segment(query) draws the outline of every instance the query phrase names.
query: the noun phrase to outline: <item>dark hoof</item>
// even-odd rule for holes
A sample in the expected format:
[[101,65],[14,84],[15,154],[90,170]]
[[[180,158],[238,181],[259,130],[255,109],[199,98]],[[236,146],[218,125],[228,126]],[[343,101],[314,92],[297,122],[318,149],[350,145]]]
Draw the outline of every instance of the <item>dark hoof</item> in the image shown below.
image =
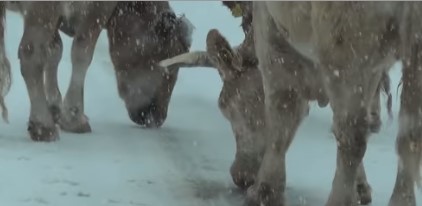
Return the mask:
[[249,188],[250,186],[254,184],[255,180],[255,174],[250,173],[252,172],[237,170],[238,169],[233,169],[233,166],[230,171],[234,184],[240,188],[240,189],[245,190]]
[[55,105],[51,105],[49,108],[51,114],[53,118],[54,123],[58,124],[60,120],[61,114],[61,110],[59,106]]
[[284,195],[282,191],[280,190],[276,190],[270,187],[269,184],[262,183],[257,186],[256,184],[250,187],[247,192],[247,198],[246,196],[245,206],[284,206]]
[[325,93],[321,92],[317,99],[318,105],[320,108],[324,108],[329,104],[329,100],[327,95]]
[[371,187],[368,185],[361,184],[357,185],[358,200],[361,205],[368,205],[372,202]]
[[87,133],[91,133],[92,131],[91,127],[86,116],[85,115],[81,115],[83,116],[68,118],[64,118],[64,115],[60,120],[60,127],[62,130],[67,132],[80,134]]
[[43,124],[37,122],[29,121],[28,126],[28,130],[30,137],[33,141],[42,142],[50,142],[54,141],[59,140],[59,134],[58,130],[55,126],[51,127],[46,127],[42,125]]
[[371,120],[369,124],[369,128],[371,133],[378,133],[380,131],[382,124],[382,122],[379,115],[377,114],[371,114]]
[[259,168],[259,164],[258,161],[253,162],[250,158],[236,158],[236,159],[233,163],[230,169],[230,171],[234,184],[240,188],[240,189],[245,190],[247,189],[254,184],[256,177],[257,172]]
[[358,206],[359,204],[359,200],[357,195],[356,197],[356,193],[351,196],[352,197],[346,196],[341,196],[338,194],[333,193],[333,191],[332,191],[325,206]]
[[380,122],[371,122],[369,126],[370,132],[373,133],[379,133],[379,132],[381,129],[382,123]]

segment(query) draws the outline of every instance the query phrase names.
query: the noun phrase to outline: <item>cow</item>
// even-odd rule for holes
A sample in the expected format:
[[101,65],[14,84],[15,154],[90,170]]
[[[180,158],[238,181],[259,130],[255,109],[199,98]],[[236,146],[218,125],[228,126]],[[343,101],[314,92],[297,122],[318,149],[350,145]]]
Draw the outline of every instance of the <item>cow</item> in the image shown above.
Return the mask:
[[[240,15],[232,10],[235,8],[243,10],[242,19],[242,25],[245,35],[245,40],[237,47],[232,48],[225,38],[218,31],[214,29],[209,32],[207,38],[207,51],[197,51],[184,54],[165,60],[160,63],[163,67],[174,65],[185,67],[194,67],[198,66],[213,67],[217,68],[223,82],[223,87],[220,93],[219,102],[219,107],[224,116],[230,121],[236,141],[236,156],[231,168],[231,173],[234,183],[244,189],[254,184],[265,148],[262,138],[266,130],[264,113],[265,109],[264,92],[261,74],[258,68],[258,61],[255,54],[252,25],[252,13],[251,6],[252,2],[222,2],[233,11],[233,15]],[[373,96],[374,100],[371,104],[370,110],[371,118],[369,124],[370,131],[374,133],[378,132],[381,124],[380,115],[380,94],[381,88],[388,95],[387,104],[388,112],[391,117],[391,103],[390,80],[387,72],[382,72],[382,76],[380,80],[376,91]],[[309,78],[308,83],[313,78],[314,91],[308,90],[305,92],[307,100],[317,99],[320,106],[326,106],[328,100],[323,88],[323,79],[317,77],[322,74],[314,71],[318,71],[310,61],[303,58],[295,58],[305,68],[311,69],[308,74]],[[362,204],[368,204],[372,201],[370,184],[367,181],[363,164],[360,166],[355,188],[358,195],[358,201]],[[307,112],[302,115],[306,116]]]
[[357,205],[355,187],[358,174],[363,169],[362,160],[366,151],[370,128],[370,110],[378,85],[383,73],[388,71],[396,61],[401,60],[403,64],[401,103],[399,115],[399,130],[397,138],[397,151],[399,160],[396,183],[389,202],[389,206],[416,206],[414,186],[420,181],[420,169],[422,153],[422,112],[421,45],[422,25],[420,24],[422,4],[418,2],[253,2],[253,22],[255,50],[263,80],[267,126],[265,153],[254,185],[249,188],[247,197],[249,205],[279,206],[285,204],[284,195],[286,178],[285,167],[286,152],[306,112],[308,99],[306,91],[315,87],[308,72],[309,68],[302,67],[297,63],[299,59],[307,59],[314,62],[321,74],[333,114],[333,132],[337,141],[337,151],[336,170],[330,194],[326,206],[344,206]]
[[[176,55],[188,51],[191,45],[191,38],[193,27],[185,17],[176,17],[168,2],[35,2],[0,2],[1,13],[0,38],[0,107],[11,85],[10,74],[10,64],[5,53],[4,37],[5,9],[9,9],[20,13],[24,19],[24,32],[20,44],[18,54],[21,66],[21,72],[26,84],[31,104],[28,129],[31,139],[35,141],[53,141],[58,139],[59,135],[56,123],[65,131],[77,133],[89,133],[91,129],[84,111],[84,84],[87,71],[92,60],[95,46],[102,29],[107,29],[110,54],[116,75],[119,94],[124,101],[131,121],[148,128],[160,127],[166,119],[167,109],[174,86],[177,79],[178,69],[174,69],[172,73],[163,73],[155,63],[164,58]],[[70,84],[63,101],[57,82],[57,69],[62,56],[62,42],[60,37],[59,30],[73,38],[71,57],[72,63],[72,72]],[[6,107],[2,105],[3,111],[7,112]],[[7,113],[3,112],[5,118]]]

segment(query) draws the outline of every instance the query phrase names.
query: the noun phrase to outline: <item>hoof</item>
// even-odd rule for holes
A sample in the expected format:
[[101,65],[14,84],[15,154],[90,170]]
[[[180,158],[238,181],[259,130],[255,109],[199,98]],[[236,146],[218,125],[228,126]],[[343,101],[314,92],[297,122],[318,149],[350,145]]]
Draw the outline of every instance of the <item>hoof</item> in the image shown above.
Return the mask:
[[256,184],[252,186],[248,189],[247,194],[245,205],[246,206],[284,206],[284,196],[283,191],[274,189],[269,186],[269,184],[260,183],[258,187]]
[[360,184],[358,185],[357,186],[358,200],[361,205],[368,205],[372,202],[371,187],[369,185],[365,184]]
[[27,129],[31,138],[33,141],[42,142],[50,142],[54,141],[59,140],[59,134],[58,130],[55,126],[51,127],[47,127],[38,122],[36,122],[30,121],[28,124],[28,129]]
[[379,115],[376,113],[372,113],[371,116],[371,120],[369,124],[369,128],[371,133],[378,133],[380,131],[382,124],[382,122]]
[[61,110],[59,106],[55,105],[51,105],[49,108],[49,110],[53,118],[53,120],[55,124],[59,124],[60,119],[61,115]]
[[356,193],[351,196],[347,195],[342,195],[333,193],[333,191],[332,191],[327,202],[325,206],[358,206],[359,204],[359,200],[357,195],[356,197]]
[[62,117],[60,120],[60,128],[65,131],[67,132],[80,134],[85,133],[91,133],[92,131],[91,127],[88,121],[88,118],[84,115],[82,115],[78,117],[65,118],[65,117],[63,114]]
[[379,120],[379,122],[377,122],[374,121],[370,123],[369,128],[371,133],[378,133],[380,131],[382,124]]
[[249,161],[242,161],[241,162],[242,158],[236,158],[236,159],[233,163],[230,169],[231,176],[234,183],[237,186],[241,189],[245,190],[247,189],[254,184],[256,177],[257,172],[259,168],[259,165],[257,161],[252,163],[251,159],[253,158],[243,159]]
[[240,189],[245,190],[255,183],[255,174],[252,174],[246,171],[239,171],[235,169],[231,169],[230,171],[231,173],[232,179],[235,185],[239,187]]

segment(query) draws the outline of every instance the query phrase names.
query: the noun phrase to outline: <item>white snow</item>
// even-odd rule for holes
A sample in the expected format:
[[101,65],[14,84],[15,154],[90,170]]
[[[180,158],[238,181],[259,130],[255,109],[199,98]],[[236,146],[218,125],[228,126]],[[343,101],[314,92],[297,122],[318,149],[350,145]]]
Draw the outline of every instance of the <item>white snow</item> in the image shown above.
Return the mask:
[[[218,109],[217,100],[222,85],[216,70],[202,68],[181,70],[173,95],[166,124],[160,130],[143,130],[130,121],[122,102],[118,97],[113,68],[109,58],[106,32],[102,33],[87,77],[85,91],[85,108],[94,133],[81,135],[61,132],[61,140],[54,143],[34,143],[29,139],[26,130],[29,113],[29,99],[20,71],[17,50],[23,29],[22,19],[18,14],[7,12],[6,47],[12,66],[14,83],[6,100],[9,110],[10,125],[0,124],[0,205],[11,206],[36,206],[43,205],[66,206],[204,206],[218,206],[241,205],[243,197],[234,187],[229,174],[229,168],[234,156],[235,146],[231,128]],[[288,153],[287,198],[291,205],[323,206],[328,196],[334,172],[336,145],[330,132],[331,112],[328,108],[320,109],[315,105],[306,121],[302,124]],[[373,189],[373,205],[386,206],[395,180],[397,159],[394,144],[397,128],[397,114],[399,103],[394,91],[394,121],[389,125],[384,111],[383,116],[384,124],[380,133],[371,137],[365,159],[368,178]],[[192,50],[204,49],[206,35],[209,29],[218,28],[234,46],[243,40],[239,19],[232,18],[231,13],[218,2],[171,2],[177,14],[185,13],[195,27]],[[65,93],[70,77],[70,53],[71,39],[63,35],[64,51],[59,73],[61,92]],[[391,73],[394,90],[401,75],[398,65]],[[418,203],[422,205],[422,194],[418,191]]]

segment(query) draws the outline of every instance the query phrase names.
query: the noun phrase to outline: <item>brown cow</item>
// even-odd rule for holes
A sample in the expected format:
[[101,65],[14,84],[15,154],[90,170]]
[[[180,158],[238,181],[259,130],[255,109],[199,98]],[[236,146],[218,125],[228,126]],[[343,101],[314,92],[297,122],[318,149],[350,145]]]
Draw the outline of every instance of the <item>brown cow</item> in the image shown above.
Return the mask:
[[[28,89],[31,105],[28,130],[33,141],[49,141],[56,140],[59,136],[55,123],[59,123],[63,130],[79,133],[90,132],[91,128],[84,113],[83,89],[87,70],[92,60],[94,49],[98,38],[103,28],[107,28],[110,47],[111,58],[116,72],[118,85],[119,95],[125,102],[130,118],[136,123],[150,127],[156,127],[161,126],[166,118],[168,105],[178,72],[177,68],[170,74],[166,74],[157,69],[156,61],[188,51],[190,47],[192,29],[184,17],[177,19],[168,2],[12,2],[7,5],[9,9],[19,12],[24,17],[24,33],[20,44],[19,53],[21,64],[21,71]],[[63,102],[57,83],[57,71],[62,53],[62,42],[58,30],[74,38],[72,48],[72,75],[70,85]],[[0,77],[0,90],[3,99],[10,86],[10,70],[7,58],[4,51],[4,32],[5,2],[1,2],[1,22]]]
[[[231,123],[236,140],[236,157],[231,169],[231,173],[235,184],[245,189],[254,183],[264,148],[261,137],[265,131],[265,119],[263,114],[265,109],[264,96],[261,74],[258,69],[258,62],[254,54],[253,35],[251,25],[252,17],[247,7],[250,2],[242,2],[241,7],[245,12],[243,13],[242,24],[245,34],[245,39],[241,45],[232,49],[223,36],[221,36],[217,30],[212,30],[208,33],[207,40],[207,52],[192,52],[187,54],[183,54],[161,62],[161,66],[175,65],[189,67],[196,66],[217,67],[223,81],[223,87],[219,99],[219,107],[223,114]],[[380,90],[382,87],[389,96],[388,103],[389,113],[391,113],[391,94],[389,94],[389,77],[386,71],[375,95],[376,98],[372,104],[371,111],[372,116],[371,127],[371,132],[378,132],[381,122],[379,117],[380,107]],[[359,201],[363,204],[367,204],[371,202],[371,193],[369,184],[367,182],[363,164],[358,175],[358,179],[356,185],[356,190],[359,196]],[[322,106],[326,106],[326,95],[320,93],[316,93],[310,96],[318,97]],[[311,67],[312,65],[303,60],[303,64]],[[234,7],[234,4],[229,4],[229,8]],[[227,5],[230,2],[223,2]],[[317,77],[317,73],[312,77]]]

